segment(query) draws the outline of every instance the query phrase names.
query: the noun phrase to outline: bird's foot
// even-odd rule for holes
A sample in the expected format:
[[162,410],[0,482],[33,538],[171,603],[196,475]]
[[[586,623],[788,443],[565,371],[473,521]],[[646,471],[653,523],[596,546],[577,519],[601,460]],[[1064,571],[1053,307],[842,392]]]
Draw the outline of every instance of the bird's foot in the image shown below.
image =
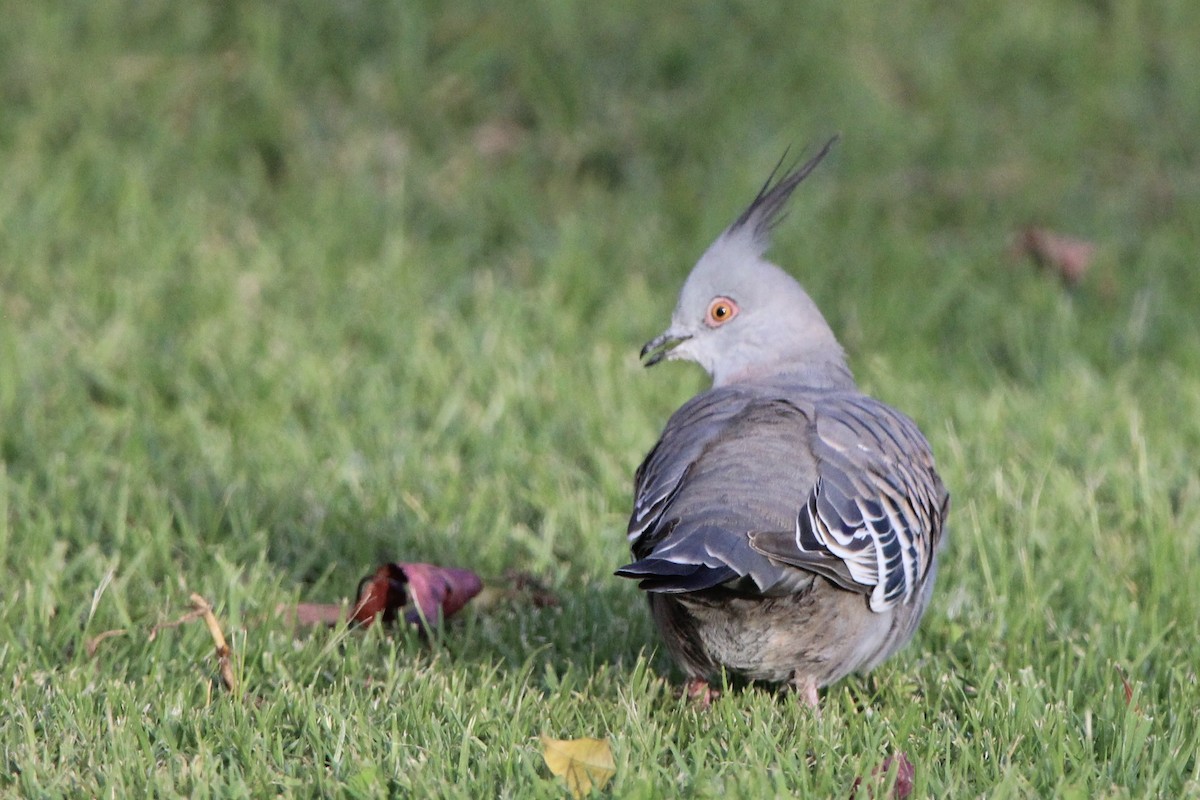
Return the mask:
[[702,678],[692,678],[687,683],[684,690],[685,696],[694,703],[700,710],[707,710],[720,695],[720,690],[712,688],[708,681]]
[[793,677],[792,684],[796,691],[799,699],[812,710],[814,716],[820,718],[820,700],[815,679],[810,676],[803,676],[798,674]]

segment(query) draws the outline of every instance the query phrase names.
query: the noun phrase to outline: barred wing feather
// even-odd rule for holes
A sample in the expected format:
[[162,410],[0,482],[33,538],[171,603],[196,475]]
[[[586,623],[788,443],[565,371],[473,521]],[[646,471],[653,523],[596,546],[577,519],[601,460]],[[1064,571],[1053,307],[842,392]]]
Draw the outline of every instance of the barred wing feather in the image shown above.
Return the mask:
[[817,404],[812,447],[818,463],[818,479],[810,495],[797,517],[794,531],[751,533],[751,547],[779,562],[813,570],[844,587],[870,594],[870,607],[878,612],[909,601],[922,588],[941,537],[943,519],[948,509],[948,496],[934,468],[928,444],[911,419],[866,396],[839,394]]

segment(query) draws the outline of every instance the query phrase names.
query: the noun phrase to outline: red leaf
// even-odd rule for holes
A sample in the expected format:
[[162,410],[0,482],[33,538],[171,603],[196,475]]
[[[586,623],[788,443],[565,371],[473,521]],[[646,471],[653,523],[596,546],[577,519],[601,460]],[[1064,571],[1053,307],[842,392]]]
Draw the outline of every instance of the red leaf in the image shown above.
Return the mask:
[[1019,233],[1015,245],[1016,252],[1031,257],[1042,267],[1056,272],[1067,285],[1074,286],[1081,280],[1091,265],[1096,251],[1096,245],[1091,242],[1057,233],[1043,228],[1028,227]]
[[402,609],[405,621],[420,626],[435,625],[462,609],[482,588],[481,580],[474,572],[464,569],[443,567],[422,563],[388,563],[379,567],[374,574],[361,581],[357,600],[351,615],[351,620],[367,627],[380,613],[384,622],[394,622]]
[[896,776],[893,786],[893,797],[897,800],[904,800],[912,793],[915,774],[915,768],[908,759],[905,753],[901,751],[891,756],[887,757],[878,769],[883,776],[887,776],[894,764]]
[[396,610],[403,607],[407,602],[407,594],[403,588],[406,581],[403,571],[398,564],[387,563],[380,566],[373,575],[363,578],[359,584],[356,601],[350,616],[351,621],[367,627],[382,613],[384,622],[394,622]]
[[[872,770],[867,792],[869,798],[875,798],[875,787],[881,787],[885,784],[894,767],[895,779],[893,784],[891,797],[895,800],[906,800],[912,792],[915,775],[915,769],[903,751],[899,751],[894,754],[885,758],[881,764]],[[856,778],[851,788],[850,796],[851,800],[855,798],[862,781],[861,776]]]
[[295,606],[280,606],[275,612],[281,616],[289,616],[297,625],[337,625],[345,621],[365,627],[371,625],[378,616],[386,623],[391,623],[402,617],[405,622],[419,627],[434,626],[458,612],[482,590],[481,579],[470,570],[419,563],[387,563],[378,567],[375,572],[360,581],[353,607],[337,604],[299,603]]
[[438,623],[444,617],[449,617],[461,610],[482,588],[482,582],[474,572],[465,569],[442,567],[426,564],[417,563],[400,565],[408,579],[411,607],[405,614],[406,621],[413,624]]

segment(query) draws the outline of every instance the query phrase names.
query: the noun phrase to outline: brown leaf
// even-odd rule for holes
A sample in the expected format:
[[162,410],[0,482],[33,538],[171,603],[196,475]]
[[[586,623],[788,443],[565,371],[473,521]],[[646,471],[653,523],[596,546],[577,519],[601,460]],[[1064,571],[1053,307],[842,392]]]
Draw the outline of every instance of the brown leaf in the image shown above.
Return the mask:
[[915,774],[915,768],[904,752],[900,751],[886,758],[879,768],[881,773],[885,776],[892,773],[892,768],[895,767],[895,778],[892,791],[893,797],[897,800],[904,800],[912,793]]
[[[232,667],[232,651],[225,638],[219,622],[207,600],[197,593],[192,593],[189,598],[193,606],[192,610],[171,622],[159,623],[152,627],[146,641],[153,642],[161,630],[175,628],[198,619],[203,619],[213,641],[218,661],[218,669],[224,686],[231,692],[236,691],[237,683]],[[89,642],[89,654],[94,652],[93,643],[98,645],[100,640],[124,631],[108,631]]]
[[419,563],[385,563],[360,581],[353,606],[334,604],[300,603],[295,606],[280,605],[276,610],[276,616],[289,617],[297,625],[337,625],[347,621],[367,628],[380,616],[383,622],[392,623],[399,619],[423,629],[427,625],[434,626],[461,610],[483,588],[479,577],[470,570]]
[[702,678],[692,678],[685,685],[683,693],[699,710],[706,711],[712,706],[713,702],[719,698],[721,693],[719,689],[713,688],[708,681]]
[[615,762],[607,740],[590,738],[583,738],[571,740],[558,740],[542,735],[541,740],[543,747],[543,758],[551,773],[564,779],[572,796],[577,799],[583,797],[594,788],[602,790],[615,774]]
[[493,119],[483,123],[476,128],[472,137],[472,141],[477,153],[485,158],[494,159],[500,159],[509,156],[518,150],[525,136],[524,130],[515,122],[505,119]]
[[236,691],[237,684],[231,665],[231,659],[232,651],[226,641],[219,623],[211,607],[205,599],[197,593],[193,593],[190,598],[194,608],[203,618],[213,640],[218,658],[218,668],[225,687],[232,692]]
[[529,603],[538,608],[556,607],[560,606],[560,599],[546,583],[529,572],[509,570],[503,576],[509,581],[513,591],[519,596],[527,599]]
[[[891,796],[894,800],[905,800],[912,794],[915,775],[915,769],[903,751],[899,751],[885,758],[883,762],[871,771],[871,780],[867,788],[867,796],[875,799],[875,789],[887,786],[890,778],[894,774]],[[850,792],[850,800],[854,800],[862,782],[861,776],[855,779]]]
[[1018,233],[1014,246],[1014,252],[1020,255],[1030,257],[1042,267],[1054,271],[1069,286],[1075,286],[1084,276],[1093,262],[1097,246],[1091,242],[1061,234],[1043,228],[1029,227]]
[[170,622],[161,622],[154,625],[148,634],[147,641],[152,642],[156,639],[159,632],[163,630],[175,628],[192,621],[200,618],[204,612],[194,609],[175,620]]
[[423,628],[427,625],[434,626],[461,610],[482,589],[482,582],[474,572],[465,569],[444,567],[422,563],[389,563],[379,567],[373,575],[362,580],[351,618],[354,622],[368,626],[381,614],[383,622],[394,622],[401,610],[406,622]]
[[368,628],[381,613],[384,622],[393,622],[396,617],[396,611],[407,604],[407,594],[404,588],[406,577],[399,564],[388,563],[380,566],[373,574],[362,579],[359,584],[356,601],[350,616],[351,621]]
[[127,634],[126,629],[116,629],[104,631],[88,640],[85,645],[86,652],[89,658],[94,657],[100,645],[107,639]]
[[536,608],[551,608],[560,606],[560,599],[545,581],[528,572],[513,570],[507,570],[499,580],[488,582],[475,602],[488,608],[502,603],[522,606],[531,605]]
[[1122,669],[1118,665],[1117,669],[1122,683],[1126,705],[1129,705],[1133,699],[1133,688],[1128,678]]
[[[1125,670],[1119,665],[1113,665],[1117,671],[1121,681],[1126,705],[1127,707],[1132,704],[1134,696],[1134,688]],[[1141,706],[1133,706],[1134,713],[1141,715],[1142,710]]]

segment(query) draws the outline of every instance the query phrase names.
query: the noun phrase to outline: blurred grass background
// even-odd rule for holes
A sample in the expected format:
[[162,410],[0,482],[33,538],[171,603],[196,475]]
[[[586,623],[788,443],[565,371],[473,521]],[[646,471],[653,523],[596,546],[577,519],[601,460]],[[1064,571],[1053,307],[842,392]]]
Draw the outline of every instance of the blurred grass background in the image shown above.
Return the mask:
[[[915,763],[917,796],[1189,796],[1199,794],[1200,532],[1200,138],[1200,6],[1185,0],[992,3],[637,4],[425,2],[101,3],[0,5],[0,544],[0,788],[23,795],[563,796],[540,765],[536,736],[609,736],[619,758],[613,796],[839,796],[895,749]],[[742,209],[787,147],[796,154],[839,132],[838,149],[797,195],[771,254],[806,285],[846,345],[862,386],[915,416],[930,437],[954,499],[951,536],[932,610],[912,646],[872,675],[831,688],[820,721],[765,691],[734,693],[705,715],[678,701],[658,676],[671,674],[634,587],[609,576],[622,561],[632,473],[672,409],[705,384],[695,367],[639,368],[636,349],[665,326],[681,281],[710,240]],[[468,565],[490,579],[514,568],[542,576],[562,597],[558,610],[502,604],[470,612],[431,648],[406,635],[299,634],[271,617],[277,602],[344,597],[380,559]],[[209,597],[231,630],[245,697],[214,692],[210,640],[194,625],[147,638],[149,627],[186,611],[191,590]],[[1092,269],[1073,289],[1011,252],[1015,234],[1033,224],[1095,242]],[[89,656],[83,644],[107,629],[126,629]]]

